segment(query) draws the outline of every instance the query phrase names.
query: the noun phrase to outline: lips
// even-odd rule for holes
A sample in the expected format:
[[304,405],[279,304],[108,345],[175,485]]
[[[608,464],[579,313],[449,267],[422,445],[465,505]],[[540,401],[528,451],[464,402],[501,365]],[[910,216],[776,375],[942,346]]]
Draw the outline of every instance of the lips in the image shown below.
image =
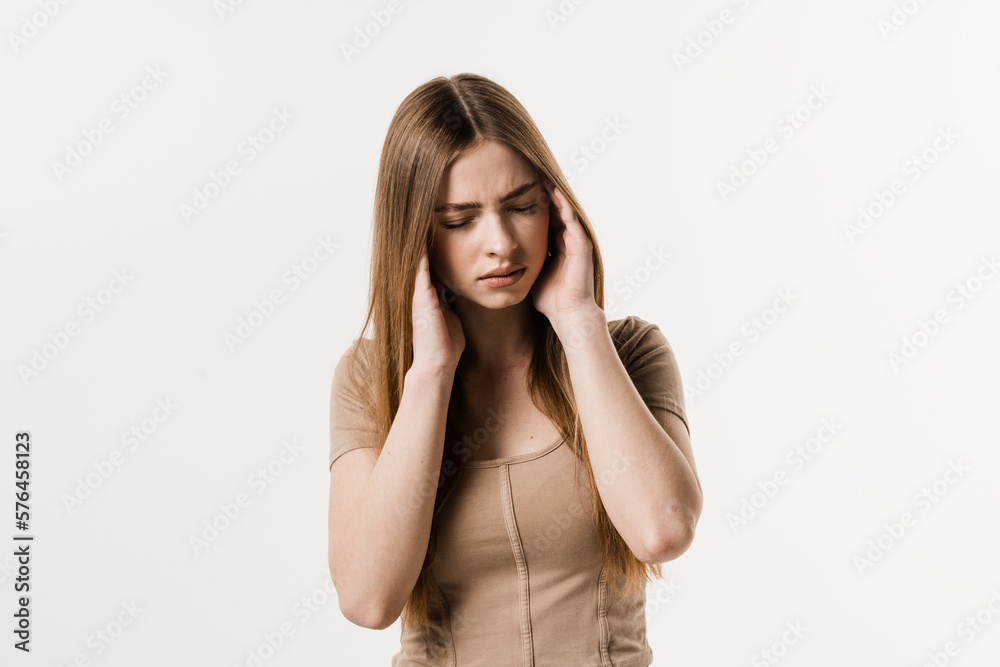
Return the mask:
[[496,269],[480,277],[482,279],[507,276],[518,272],[526,267],[519,265],[509,265],[509,266]]
[[510,273],[503,275],[486,277],[481,279],[486,285],[492,288],[506,288],[519,282],[527,269],[523,267]]

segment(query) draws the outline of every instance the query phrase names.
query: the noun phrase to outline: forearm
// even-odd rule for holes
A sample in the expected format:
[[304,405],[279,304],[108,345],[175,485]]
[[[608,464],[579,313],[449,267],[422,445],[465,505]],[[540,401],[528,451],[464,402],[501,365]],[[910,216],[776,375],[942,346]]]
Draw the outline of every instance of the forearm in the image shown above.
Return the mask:
[[635,387],[619,357],[609,332],[604,312],[596,308],[563,324],[564,332],[557,332],[564,344],[571,381],[599,493],[611,521],[636,555],[646,562],[661,562],[665,545],[690,534],[701,510],[701,491],[694,471],[682,452],[653,416]]
[[413,588],[425,560],[442,457],[446,415],[455,373],[411,368],[406,375],[403,394],[392,427],[370,476],[334,540],[331,552],[332,566],[343,573],[343,582],[350,582],[344,593],[359,608],[368,609],[367,617],[397,616]]

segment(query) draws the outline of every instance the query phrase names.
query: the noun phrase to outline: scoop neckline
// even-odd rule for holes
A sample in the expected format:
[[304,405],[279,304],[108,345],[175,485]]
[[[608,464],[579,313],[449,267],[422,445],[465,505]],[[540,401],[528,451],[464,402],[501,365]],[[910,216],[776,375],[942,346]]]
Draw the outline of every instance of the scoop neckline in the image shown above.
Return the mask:
[[539,458],[555,450],[565,441],[565,437],[561,437],[541,449],[533,452],[507,457],[485,460],[466,461],[462,466],[468,468],[484,468],[523,462]]

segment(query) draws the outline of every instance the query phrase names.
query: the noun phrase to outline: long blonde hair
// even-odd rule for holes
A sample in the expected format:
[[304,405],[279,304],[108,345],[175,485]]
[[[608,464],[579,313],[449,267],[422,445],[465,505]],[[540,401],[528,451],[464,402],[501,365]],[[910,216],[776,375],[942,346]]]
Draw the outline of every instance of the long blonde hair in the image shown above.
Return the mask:
[[[458,155],[485,140],[500,141],[521,154],[540,174],[563,192],[593,244],[594,288],[596,305],[604,307],[604,275],[600,251],[592,228],[549,148],[527,111],[510,92],[484,76],[466,73],[432,79],[417,88],[402,101],[390,124],[381,155],[375,197],[369,306],[361,337],[371,324],[374,333],[365,378],[350,376],[378,435],[374,449],[379,456],[400,403],[405,375],[412,362],[412,295],[421,246],[432,240],[433,211],[446,168]],[[576,457],[576,466],[583,462],[590,485],[596,529],[600,542],[602,563],[615,590],[621,592],[615,580],[623,576],[629,593],[638,593],[652,574],[662,577],[659,564],[645,564],[634,555],[609,518],[599,496],[571,386],[563,346],[545,316],[537,312],[535,348],[528,370],[528,387],[534,405],[553,422]],[[427,553],[419,577],[402,611],[404,627],[427,626],[430,602],[436,584],[431,571],[436,555],[436,518],[459,476],[453,472],[457,464],[446,446],[435,504]],[[454,413],[462,397],[453,389],[445,432],[454,433]],[[348,351],[350,368],[356,368],[362,337]],[[450,474],[446,475],[443,467],[451,459]]]

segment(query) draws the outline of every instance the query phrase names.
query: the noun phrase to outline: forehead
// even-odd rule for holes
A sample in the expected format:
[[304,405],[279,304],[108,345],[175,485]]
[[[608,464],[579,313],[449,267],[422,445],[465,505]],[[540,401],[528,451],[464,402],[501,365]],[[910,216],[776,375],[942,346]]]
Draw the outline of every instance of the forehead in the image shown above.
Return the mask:
[[485,141],[480,145],[461,154],[449,165],[444,174],[438,199],[439,204],[459,201],[474,200],[482,202],[495,201],[514,188],[537,178],[533,166],[516,151],[505,144],[493,141]]

